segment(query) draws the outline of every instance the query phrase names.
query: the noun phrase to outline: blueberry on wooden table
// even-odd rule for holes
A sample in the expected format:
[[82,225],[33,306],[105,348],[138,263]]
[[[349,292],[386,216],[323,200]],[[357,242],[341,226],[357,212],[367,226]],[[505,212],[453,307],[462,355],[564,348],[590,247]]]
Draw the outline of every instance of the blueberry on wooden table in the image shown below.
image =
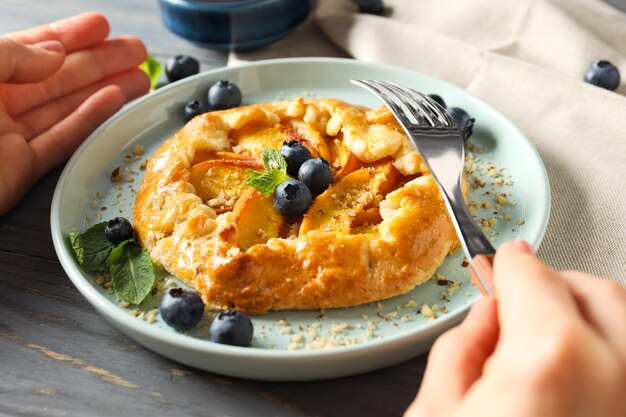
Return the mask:
[[133,227],[129,220],[123,217],[115,217],[107,222],[104,229],[105,237],[108,241],[115,245],[119,245],[123,241],[130,239],[134,237]]
[[283,142],[283,144],[279,151],[287,163],[287,174],[293,177],[297,177],[301,166],[304,162],[312,158],[311,152],[301,143],[295,140],[291,140],[288,142]]
[[278,185],[274,191],[273,202],[276,209],[284,216],[288,218],[297,218],[303,215],[311,204],[312,200],[312,196],[308,187],[302,182],[295,180],[288,180]]
[[620,74],[618,68],[610,62],[605,60],[600,60],[592,62],[589,67],[588,67],[584,76],[584,81],[602,88],[613,91],[617,89],[620,83]]
[[186,121],[190,121],[194,117],[201,114],[205,113],[207,110],[205,106],[199,100],[193,100],[188,102],[185,106],[184,111]]
[[326,190],[333,182],[333,175],[328,162],[322,158],[318,158],[314,159],[310,159],[304,162],[301,166],[298,173],[298,179],[305,184],[314,195],[320,194]]
[[358,0],[359,13],[362,13],[378,15],[382,15],[384,11],[384,4],[382,0]]
[[210,109],[215,110],[222,110],[240,106],[242,99],[242,94],[240,89],[234,82],[227,80],[220,80],[211,86],[208,91],[208,101]]
[[251,320],[246,314],[233,310],[219,312],[212,322],[209,331],[210,340],[217,343],[245,347],[249,346],[253,337],[253,325]]
[[200,66],[198,60],[188,55],[179,54],[169,58],[166,63],[165,72],[167,77],[170,82],[174,82],[179,80],[199,73]]
[[475,119],[470,117],[470,116],[466,111],[461,108],[457,107],[450,107],[445,110],[454,118],[465,141],[472,135]]

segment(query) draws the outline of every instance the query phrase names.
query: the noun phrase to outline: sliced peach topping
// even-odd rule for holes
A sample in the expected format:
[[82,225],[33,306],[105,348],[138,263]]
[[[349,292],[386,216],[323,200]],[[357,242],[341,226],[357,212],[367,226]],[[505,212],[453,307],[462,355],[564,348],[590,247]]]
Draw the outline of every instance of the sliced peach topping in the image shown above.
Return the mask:
[[191,166],[210,160],[216,160],[229,161],[229,164],[246,167],[252,169],[259,170],[263,168],[262,159],[227,151],[215,151],[203,149],[197,151]]
[[342,178],[361,167],[362,165],[361,161],[343,144],[338,140],[330,143],[328,147],[330,156],[329,163],[335,174],[335,182]]
[[279,125],[269,126],[264,126],[257,123],[249,123],[236,130],[232,130],[229,134],[230,138],[234,141],[235,147],[239,153],[257,158],[261,157],[264,149],[280,149],[284,141],[292,140],[292,138],[284,128]]
[[280,231],[285,220],[275,208],[271,196],[267,196],[255,189],[251,187],[244,191],[233,208],[233,213],[238,231],[238,244],[240,249],[245,250],[257,244],[264,244],[271,238],[279,237]]
[[390,160],[386,159],[370,166],[359,168],[338,181],[316,198],[303,218],[299,232],[300,236],[314,230],[333,232],[341,234],[349,234],[352,228],[375,218],[375,212],[366,213],[372,209],[376,209],[378,204],[383,197],[392,187],[398,176],[398,172],[393,166]]
[[214,159],[199,163],[191,167],[189,182],[194,186],[196,193],[206,204],[215,209],[220,213],[232,209],[235,202],[243,193],[248,187],[245,183],[248,169],[258,170],[262,170],[262,163],[260,168],[257,163],[246,160],[224,159]]

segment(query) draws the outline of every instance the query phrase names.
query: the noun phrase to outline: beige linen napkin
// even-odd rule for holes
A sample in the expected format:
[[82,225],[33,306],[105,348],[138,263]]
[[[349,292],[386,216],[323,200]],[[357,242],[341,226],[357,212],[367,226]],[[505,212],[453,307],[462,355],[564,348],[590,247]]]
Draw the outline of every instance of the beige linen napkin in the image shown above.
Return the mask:
[[[339,56],[343,53],[364,61],[384,63],[410,68],[447,80],[484,99],[512,120],[527,135],[537,148],[545,164],[551,184],[552,206],[550,221],[539,255],[554,268],[583,270],[614,279],[626,285],[626,98],[622,94],[626,93],[626,15],[599,0],[384,0],[387,7],[385,16],[358,14],[356,2],[348,0],[320,0],[314,17],[286,39],[254,53],[232,55],[231,62],[283,56]],[[622,82],[617,94],[582,82],[582,77],[589,63],[598,59],[609,59],[622,70]]]

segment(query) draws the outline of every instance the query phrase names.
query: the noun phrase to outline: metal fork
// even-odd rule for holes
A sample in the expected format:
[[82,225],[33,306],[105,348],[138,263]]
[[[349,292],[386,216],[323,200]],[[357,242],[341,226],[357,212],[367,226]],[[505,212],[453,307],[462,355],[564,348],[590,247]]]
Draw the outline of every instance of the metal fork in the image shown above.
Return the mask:
[[420,153],[438,185],[465,253],[470,263],[470,274],[473,281],[484,294],[492,296],[492,266],[495,250],[481,230],[476,224],[465,203],[461,190],[461,176],[464,164],[464,142],[456,122],[441,106],[428,96],[410,88],[386,81],[360,80],[351,80],[351,82],[372,92],[388,106]]

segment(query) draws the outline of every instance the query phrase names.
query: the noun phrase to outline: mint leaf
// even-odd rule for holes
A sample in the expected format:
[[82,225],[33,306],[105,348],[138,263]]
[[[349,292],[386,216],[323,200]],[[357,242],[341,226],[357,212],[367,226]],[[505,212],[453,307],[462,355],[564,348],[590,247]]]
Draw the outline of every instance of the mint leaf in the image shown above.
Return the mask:
[[278,150],[272,149],[264,149],[262,156],[264,168],[268,171],[277,169],[286,173],[287,167],[287,163],[285,159]]
[[104,232],[106,221],[93,226],[83,233],[79,235],[73,228],[70,232],[70,242],[75,254],[77,260],[83,270],[90,273],[107,272],[107,260],[114,247],[114,245],[106,239]]
[[262,156],[265,171],[261,173],[253,170],[247,170],[248,176],[245,181],[246,184],[257,189],[266,195],[270,195],[279,184],[290,179],[286,172],[287,168],[287,162],[280,152],[274,149],[264,149]]
[[151,89],[155,89],[157,85],[157,81],[162,71],[162,67],[161,63],[157,60],[150,54],[148,54],[147,59],[143,63],[139,65],[139,68],[147,74],[150,79],[151,85]]
[[107,262],[111,276],[113,287],[117,295],[123,300],[133,304],[138,304],[142,302],[150,292],[155,282],[155,276],[154,267],[148,253],[135,242],[132,240],[128,240],[121,243],[111,252]]
[[285,181],[291,179],[286,173],[277,169],[272,170],[261,173],[251,170],[247,170],[248,176],[245,181],[246,184],[257,189],[264,194],[267,195],[271,194],[278,185]]

